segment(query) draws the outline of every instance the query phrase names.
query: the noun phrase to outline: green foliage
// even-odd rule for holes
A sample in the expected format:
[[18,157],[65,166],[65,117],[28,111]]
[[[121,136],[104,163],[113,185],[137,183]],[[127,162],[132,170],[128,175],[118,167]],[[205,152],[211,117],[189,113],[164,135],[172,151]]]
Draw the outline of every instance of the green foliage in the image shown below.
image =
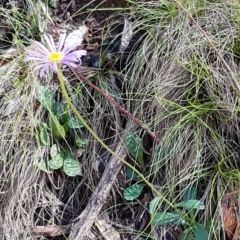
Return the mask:
[[64,127],[60,122],[57,116],[58,116],[60,105],[60,103],[56,102],[53,95],[50,90],[43,86],[40,86],[38,90],[37,98],[45,110],[46,109],[49,113],[48,124],[45,123],[40,125],[40,138],[43,145],[47,145],[47,129],[51,129],[50,130],[53,136],[60,139],[65,138],[67,132],[66,131]]
[[63,165],[64,160],[63,158],[63,154],[61,153],[59,153],[50,160],[49,160],[48,164],[51,169],[55,170],[60,169]]
[[124,198],[129,201],[131,201],[137,198],[141,193],[145,185],[146,184],[135,184],[125,189],[124,194]]
[[40,124],[39,129],[40,127],[40,130],[39,137],[42,144],[46,146],[48,145],[48,137],[47,128],[44,124]]
[[53,158],[57,156],[58,155],[58,151],[57,146],[55,143],[54,146],[53,144],[50,150],[50,156]]
[[51,169],[47,166],[45,162],[37,162],[36,165],[40,170],[46,173],[51,173],[52,171],[52,169]]
[[143,145],[143,140],[135,133],[128,133],[125,138],[125,143],[128,151],[134,159],[138,162],[142,169],[146,168],[145,167],[145,165],[143,157],[143,149],[142,151]]
[[67,103],[62,103],[64,104],[60,104],[59,110],[58,113],[58,117],[60,122],[64,124],[67,124],[70,118],[70,112],[69,107]]
[[[66,138],[66,135],[69,129],[70,128],[75,129],[84,127],[84,125],[77,119],[73,117],[70,117],[70,113],[69,109],[68,104],[64,103],[56,102],[53,95],[50,90],[43,86],[40,86],[39,88],[37,97],[44,109],[48,111],[48,124],[44,122],[40,122],[39,127],[40,130],[39,135],[40,140],[43,145],[47,146],[49,143],[48,131],[50,131],[53,137],[60,139]],[[63,170],[67,176],[74,177],[81,173],[80,165],[73,157],[69,150],[66,150],[59,153],[56,144],[51,145],[50,153],[51,159],[46,163],[40,162],[36,165],[43,171],[48,173],[58,169],[63,168]],[[82,139],[78,137],[74,136],[74,141],[77,146],[81,148],[85,147],[88,142],[86,139]]]
[[80,174],[81,173],[81,169],[79,164],[72,155],[69,150],[63,151],[59,153],[58,152],[56,144],[53,144],[50,150],[50,154],[51,158],[47,163],[43,162],[38,162],[36,165],[38,168],[47,173],[51,173],[54,169],[55,170],[59,169],[63,167],[63,170],[66,175],[70,177],[74,177]]
[[150,202],[149,207],[149,212],[150,214],[154,214],[157,209],[158,205],[160,201],[160,197],[156,197]]
[[48,125],[49,123],[49,128],[50,128],[53,135],[55,137],[60,139],[65,138],[66,134],[64,127],[60,123],[56,116],[52,114],[49,115],[49,120]]
[[139,181],[140,179],[140,178],[133,170],[128,167],[126,167],[126,176],[127,178],[135,181]]
[[208,238],[208,233],[204,226],[201,224],[197,222],[196,221],[193,225],[193,229],[194,235],[196,239],[197,240],[207,240]]
[[73,158],[69,158],[69,157],[65,159],[64,158],[63,168],[63,172],[64,170],[65,174],[71,177],[74,177],[80,174],[80,166],[77,161]]
[[80,148],[84,148],[88,143],[88,140],[87,139],[83,139],[76,136],[75,136],[74,140],[76,145]]
[[183,201],[176,204],[175,206],[177,207],[181,207],[185,208],[189,210],[195,209],[199,209],[200,210],[205,209],[205,208],[204,204],[201,201],[197,200],[192,199],[184,201]]
[[159,212],[155,214],[154,215],[152,219],[153,224],[156,225],[163,225],[169,223],[181,224],[184,225],[186,223],[184,219],[181,218],[179,214],[175,213],[165,212]]
[[52,110],[55,109],[56,101],[55,103],[54,97],[50,90],[47,88],[43,86],[40,86],[38,90],[37,97],[37,98],[41,104],[47,111],[52,112],[56,112]]
[[196,199],[197,195],[197,191],[196,187],[191,187],[187,188],[183,195],[183,200],[185,201],[193,199]]
[[69,119],[68,124],[69,128],[75,129],[76,128],[80,128],[84,127],[83,123],[78,119],[74,117],[73,117]]
[[[156,225],[163,225],[169,223],[182,224],[185,228],[185,229],[181,236],[181,240],[187,240],[190,236],[194,236],[196,240],[208,240],[208,232],[204,226],[195,220],[195,210],[201,210],[205,208],[204,204],[200,201],[192,198],[196,198],[196,187],[192,187],[187,189],[184,193],[183,198],[185,200],[174,205],[177,208],[183,208],[183,214],[180,210],[176,212],[157,212],[160,199],[159,197],[154,198],[149,205],[149,212],[152,216],[152,222]],[[186,212],[187,209],[187,214]]]
[[[43,86],[40,86],[38,90],[37,98],[45,110],[46,109],[49,113],[48,123],[47,127],[45,127],[41,126],[40,133],[40,138],[43,145],[47,145],[47,129],[49,128],[53,136],[59,139],[65,138],[69,128],[74,129],[80,128],[84,127],[83,123],[76,118],[74,117],[70,117],[69,109],[68,104],[65,103],[63,104],[56,102],[53,95],[49,89]],[[83,141],[78,140],[75,144],[81,145],[85,145]]]

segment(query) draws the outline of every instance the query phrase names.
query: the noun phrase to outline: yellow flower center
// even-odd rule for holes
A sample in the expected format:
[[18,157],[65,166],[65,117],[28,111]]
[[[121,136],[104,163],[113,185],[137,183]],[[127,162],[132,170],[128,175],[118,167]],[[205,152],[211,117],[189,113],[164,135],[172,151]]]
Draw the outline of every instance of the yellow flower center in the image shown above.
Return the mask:
[[63,56],[60,52],[52,52],[51,54],[50,52],[49,59],[51,62],[60,62],[62,60]]

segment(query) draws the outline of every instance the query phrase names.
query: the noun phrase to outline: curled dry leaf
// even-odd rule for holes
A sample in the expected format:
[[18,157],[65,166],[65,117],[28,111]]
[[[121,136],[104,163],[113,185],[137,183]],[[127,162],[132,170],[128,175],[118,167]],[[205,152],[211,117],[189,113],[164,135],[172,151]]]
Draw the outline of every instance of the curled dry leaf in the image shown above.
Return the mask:
[[236,208],[235,206],[235,211],[237,222],[237,226],[235,230],[235,232],[233,236],[232,240],[239,240],[240,238],[240,216],[239,205],[240,207],[239,203],[240,203],[238,200],[238,204]]
[[55,225],[41,226],[36,226],[32,227],[32,236],[37,237],[44,237],[42,236],[49,237],[53,237],[65,234],[69,234],[71,228],[71,224],[67,225],[63,225],[59,226]]
[[238,222],[239,219],[236,216],[236,209],[240,208],[239,207],[239,203],[236,194],[240,191],[233,191],[235,192],[228,193],[224,195],[221,205],[221,214],[222,224],[225,232],[229,239],[231,240],[236,237],[238,233],[235,234],[236,229],[239,223]]

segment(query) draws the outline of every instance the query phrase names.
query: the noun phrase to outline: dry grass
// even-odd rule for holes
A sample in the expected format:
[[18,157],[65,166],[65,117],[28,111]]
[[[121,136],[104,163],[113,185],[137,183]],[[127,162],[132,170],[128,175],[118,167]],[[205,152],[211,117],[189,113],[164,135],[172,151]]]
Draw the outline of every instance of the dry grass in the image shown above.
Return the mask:
[[[211,239],[220,239],[220,220],[218,207],[225,191],[230,191],[237,187],[239,179],[239,112],[239,62],[236,41],[239,37],[239,17],[240,5],[227,2],[211,3],[206,2],[199,8],[193,7],[195,1],[188,1],[180,5],[168,2],[164,4],[153,2],[138,4],[140,21],[136,21],[136,27],[146,32],[144,40],[132,63],[134,69],[131,79],[137,93],[133,102],[138,98],[143,107],[139,109],[141,118],[149,123],[161,139],[161,144],[155,147],[151,164],[151,172],[154,176],[154,182],[162,193],[172,202],[181,201],[184,190],[193,184],[198,187],[198,197],[206,204],[206,211],[198,214],[197,219],[204,224],[209,220],[214,221],[211,230]],[[157,22],[153,24],[153,16],[160,14]],[[142,13],[146,12],[148,8],[148,15],[141,17]],[[162,210],[167,207],[163,202]],[[161,15],[162,10],[166,13]],[[148,110],[144,108],[147,104]]]
[[[182,7],[174,1],[138,3],[131,9],[134,13],[134,32],[140,38],[128,56],[126,72],[131,71],[123,81],[125,99],[119,101],[125,103],[126,108],[150,126],[160,138],[160,144],[150,146],[146,151],[151,153],[151,158],[148,164],[148,168],[144,173],[170,202],[175,203],[181,201],[184,191],[191,186],[197,186],[197,197],[205,202],[206,210],[196,214],[196,219],[203,224],[212,219],[209,239],[224,239],[221,230],[219,206],[224,193],[238,188],[239,178],[239,88],[238,83],[240,78],[239,67],[240,44],[238,40],[240,23],[240,6],[237,1],[212,3],[204,0],[196,6],[196,1],[182,1]],[[35,165],[39,160],[49,160],[49,147],[42,146],[39,141],[37,122],[46,118],[46,113],[37,102],[36,95],[39,83],[32,73],[27,73],[27,69],[20,57],[0,67],[0,144],[0,195],[1,209],[0,222],[2,239],[33,239],[31,235],[31,225],[67,225],[82,212],[100,177],[96,170],[96,161],[102,153],[99,144],[83,129],[69,133],[89,140],[89,144],[79,159],[83,169],[83,176],[68,178],[61,170],[49,174],[41,172]],[[65,74],[69,79],[71,90],[75,92],[73,101],[92,128],[103,140],[107,138],[106,130],[120,125],[119,131],[123,131],[118,111],[102,97],[97,95],[66,70]],[[92,80],[105,87],[112,84],[108,74],[97,70]],[[58,99],[61,99],[56,79],[50,79],[42,84],[52,89]],[[61,149],[68,144],[73,152],[76,150],[71,142],[57,141],[51,138],[51,143],[56,142]],[[106,211],[115,208],[116,198],[112,197],[105,207]],[[123,202],[121,196],[122,190],[116,188],[119,207]],[[159,204],[162,210],[170,208],[164,201]],[[109,92],[117,98],[116,89],[109,87]],[[156,236],[161,237],[161,229],[157,227]],[[121,223],[121,217],[114,216],[117,220]],[[65,236],[58,239],[67,239]]]

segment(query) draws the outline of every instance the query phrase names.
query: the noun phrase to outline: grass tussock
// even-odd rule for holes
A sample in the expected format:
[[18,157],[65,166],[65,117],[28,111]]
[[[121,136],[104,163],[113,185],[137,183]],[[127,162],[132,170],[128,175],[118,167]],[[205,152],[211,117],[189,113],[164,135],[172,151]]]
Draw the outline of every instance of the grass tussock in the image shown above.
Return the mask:
[[[0,233],[1,239],[11,240],[16,239],[33,239],[33,226],[58,225],[67,225],[81,213],[86,205],[89,197],[98,183],[100,177],[98,171],[98,160],[101,150],[106,159],[109,155],[102,151],[98,143],[89,134],[85,129],[73,129],[69,132],[68,139],[58,140],[49,133],[48,138],[49,144],[45,147],[40,140],[39,122],[47,122],[49,116],[46,110],[39,103],[37,97],[40,85],[48,88],[59,102],[63,100],[59,90],[58,81],[51,74],[40,81],[36,74],[24,61],[23,44],[31,38],[39,39],[32,31],[31,36],[26,39],[17,34],[19,29],[15,29],[13,25],[11,38],[15,39],[18,55],[14,60],[8,58],[6,64],[3,58],[0,68],[0,127],[1,131],[0,142],[0,193],[1,211],[0,220],[1,226]],[[115,127],[118,117],[115,109],[109,104],[107,100],[93,92],[93,90],[79,81],[68,69],[64,70],[67,89],[75,105],[97,134],[107,141],[109,137],[107,130],[111,126]],[[62,171],[55,171],[51,173],[45,173],[39,169],[38,163],[50,161],[50,147],[55,143],[59,149],[69,149],[81,165],[81,175],[74,178],[67,177]],[[2,9],[1,15],[12,21],[17,19],[20,27],[22,21],[29,21],[28,17],[22,14],[20,19],[15,15],[12,7],[9,11]],[[89,142],[81,152],[76,146],[70,136],[76,136]],[[110,80],[99,74],[98,81],[107,84]],[[112,90],[108,88],[109,94],[114,94]],[[68,239],[64,235],[58,239]],[[93,75],[98,73],[93,71]]]
[[[207,1],[201,1],[201,6],[196,6],[196,1],[175,1],[155,2],[136,4],[136,16],[140,18],[135,23],[135,27],[145,33],[141,40],[141,46],[131,62],[133,73],[130,81],[132,88],[127,92],[136,94],[134,99],[133,104],[139,99],[142,107],[138,110],[141,114],[142,120],[148,122],[160,137],[161,143],[152,150],[153,157],[151,162],[150,175],[154,176],[154,182],[161,192],[169,201],[176,202],[181,201],[184,191],[191,186],[197,186],[197,196],[203,200],[207,209],[204,213],[197,215],[199,221],[205,224],[211,219],[212,225],[210,232],[211,239],[222,239],[219,206],[224,193],[229,192],[238,187],[239,149],[239,64],[238,49],[240,5],[235,1],[226,1],[214,3]],[[163,202],[160,208],[167,210],[168,206]]]
[[[238,189],[239,177],[239,149],[240,140],[239,123],[240,119],[239,110],[240,74],[239,70],[240,54],[239,32],[240,24],[240,4],[236,1],[189,1],[173,1],[129,2],[133,24],[134,35],[139,36],[124,63],[126,67],[123,72],[117,74],[122,81],[123,96],[119,96],[119,89],[113,87],[109,72],[94,70],[91,74],[91,80],[99,85],[151,128],[160,137],[160,143],[152,144],[146,151],[148,155],[147,168],[142,172],[169,202],[175,204],[182,201],[185,191],[191,187],[197,187],[197,198],[204,202],[205,210],[196,212],[196,220],[205,226],[209,224],[209,239],[224,239],[221,223],[220,212],[221,200],[225,193]],[[88,140],[87,146],[78,158],[82,168],[82,175],[75,178],[69,178],[62,172],[44,173],[35,165],[40,161],[49,160],[50,146],[44,146],[40,143],[38,135],[38,122],[47,119],[47,114],[35,98],[40,84],[50,88],[57,100],[62,98],[56,79],[50,78],[41,82],[28,70],[21,55],[8,63],[0,66],[0,144],[0,200],[1,204],[0,227],[2,239],[31,239],[31,225],[66,225],[83,211],[89,197],[100,180],[96,164],[101,156],[106,155],[97,142],[83,129],[71,130],[68,136],[77,136]],[[74,104],[99,136],[107,142],[116,143],[112,130],[124,131],[122,121],[117,110],[104,97],[100,96],[65,69],[66,83]],[[161,239],[165,231],[160,227],[151,226],[150,230],[134,235],[136,240],[141,234],[152,239]],[[68,147],[73,153],[78,150],[71,140],[56,140],[50,136],[50,144],[56,143],[59,149]],[[160,200],[159,209],[163,211],[172,211],[167,201]],[[118,208],[106,202],[105,209]],[[122,192],[118,190],[118,201]],[[167,232],[169,226],[165,226]],[[152,224],[150,220],[148,226]]]

